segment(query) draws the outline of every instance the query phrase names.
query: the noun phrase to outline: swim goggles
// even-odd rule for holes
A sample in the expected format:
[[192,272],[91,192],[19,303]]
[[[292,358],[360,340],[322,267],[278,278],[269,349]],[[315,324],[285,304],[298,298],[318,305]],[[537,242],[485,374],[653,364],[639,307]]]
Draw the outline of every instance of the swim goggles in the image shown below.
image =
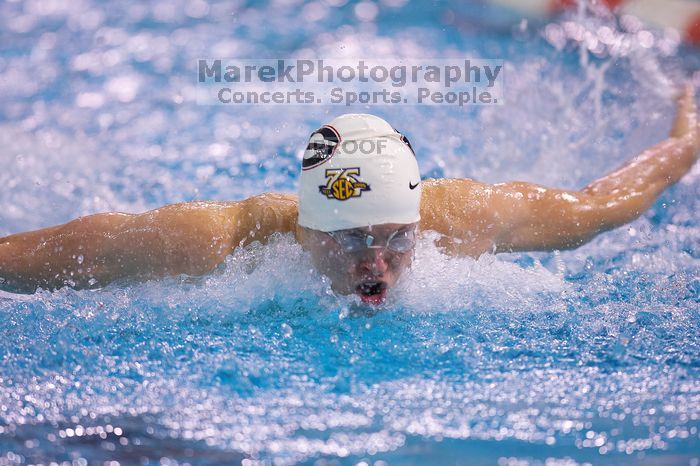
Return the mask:
[[327,232],[347,254],[361,251],[367,249],[387,249],[393,252],[400,253],[405,253],[413,249],[416,243],[416,237],[415,226],[409,228],[405,227],[395,231],[388,237],[384,245],[380,245],[376,244],[377,238],[373,235],[367,232],[357,229],[342,230]]

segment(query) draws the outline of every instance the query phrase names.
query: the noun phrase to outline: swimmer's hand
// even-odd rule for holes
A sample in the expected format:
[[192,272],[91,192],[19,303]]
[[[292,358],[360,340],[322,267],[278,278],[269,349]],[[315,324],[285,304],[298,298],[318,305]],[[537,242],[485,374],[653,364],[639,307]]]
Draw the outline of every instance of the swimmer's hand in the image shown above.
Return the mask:
[[679,139],[688,138],[693,146],[696,150],[696,152],[700,150],[700,122],[698,122],[695,100],[695,96],[694,87],[691,83],[687,83],[682,89],[678,98],[678,107],[677,112],[670,135],[672,137]]
[[169,205],[141,214],[108,213],[86,216],[62,225],[0,238],[0,289],[14,292],[33,293],[38,287],[51,290],[67,286],[75,288],[93,288],[102,287],[116,280],[143,280],[183,274],[200,275],[212,270],[236,247],[258,240],[263,241],[274,231],[291,231],[296,217],[296,197],[269,193],[238,202],[194,202]]
[[502,183],[490,185],[464,179],[442,180],[426,180],[423,184],[423,197],[421,209],[421,228],[434,230],[443,235],[438,245],[453,254],[477,256],[485,252],[508,252],[538,250],[569,249],[577,247],[602,232],[616,228],[637,218],[650,207],[662,192],[686,174],[697,160],[700,149],[700,134],[692,85],[686,85],[680,95],[677,112],[669,138],[644,151],[614,171],[578,191],[554,189],[523,182]]

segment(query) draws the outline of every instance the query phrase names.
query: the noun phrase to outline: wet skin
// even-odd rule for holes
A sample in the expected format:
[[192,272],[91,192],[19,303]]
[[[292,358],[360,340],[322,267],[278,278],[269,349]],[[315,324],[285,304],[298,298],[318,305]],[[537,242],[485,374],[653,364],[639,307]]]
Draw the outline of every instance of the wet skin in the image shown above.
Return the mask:
[[[389,289],[394,286],[400,276],[411,264],[414,249],[401,253],[396,252],[384,247],[380,248],[366,248],[356,252],[345,252],[337,242],[327,233],[298,226],[295,235],[303,248],[309,251],[313,263],[317,270],[330,278],[333,290],[340,294],[358,294],[364,303],[379,304],[383,302]],[[379,245],[386,245],[387,239],[396,231],[405,228],[409,229],[416,224],[399,224],[391,223],[356,229],[372,234]]]
[[[201,275],[212,270],[236,249],[257,241],[265,242],[275,233],[296,233],[298,239],[310,253],[319,270],[330,277],[337,293],[378,292],[364,297],[379,301],[411,262],[412,254],[397,254],[377,249],[350,254],[341,252],[328,235],[298,227],[298,198],[293,194],[266,193],[240,201],[222,202],[191,202],[170,205],[139,214],[113,213],[94,214],[60,225],[0,238],[0,289],[31,294],[39,287],[52,290],[66,286],[77,288],[99,288],[116,280],[131,279],[145,280],[182,274]],[[635,219],[651,206],[664,190],[679,180],[693,167],[700,153],[700,131],[692,86],[688,85],[680,95],[676,117],[669,137],[644,151],[607,175],[578,190],[564,190],[520,182],[488,184],[468,179],[422,180],[419,230],[438,232],[437,244],[446,254],[476,257],[488,253],[565,249],[576,248],[601,233],[623,225]],[[374,225],[372,234],[388,235],[400,225]]]

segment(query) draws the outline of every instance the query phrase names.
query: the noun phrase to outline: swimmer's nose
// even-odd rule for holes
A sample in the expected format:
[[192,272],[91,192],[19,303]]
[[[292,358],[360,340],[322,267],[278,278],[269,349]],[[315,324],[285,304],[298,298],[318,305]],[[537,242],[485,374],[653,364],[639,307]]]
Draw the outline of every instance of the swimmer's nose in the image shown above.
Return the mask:
[[362,269],[375,275],[383,275],[388,269],[388,264],[385,258],[383,249],[378,248],[368,249],[367,255],[362,260],[360,265]]

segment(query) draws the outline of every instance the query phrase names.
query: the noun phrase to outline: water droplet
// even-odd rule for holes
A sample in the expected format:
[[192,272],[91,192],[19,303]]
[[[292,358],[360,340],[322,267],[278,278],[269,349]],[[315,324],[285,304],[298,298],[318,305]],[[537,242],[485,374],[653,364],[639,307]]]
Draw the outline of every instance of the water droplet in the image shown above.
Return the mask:
[[282,335],[286,338],[290,338],[293,334],[293,332],[292,327],[285,323],[282,323],[281,327],[282,329]]

